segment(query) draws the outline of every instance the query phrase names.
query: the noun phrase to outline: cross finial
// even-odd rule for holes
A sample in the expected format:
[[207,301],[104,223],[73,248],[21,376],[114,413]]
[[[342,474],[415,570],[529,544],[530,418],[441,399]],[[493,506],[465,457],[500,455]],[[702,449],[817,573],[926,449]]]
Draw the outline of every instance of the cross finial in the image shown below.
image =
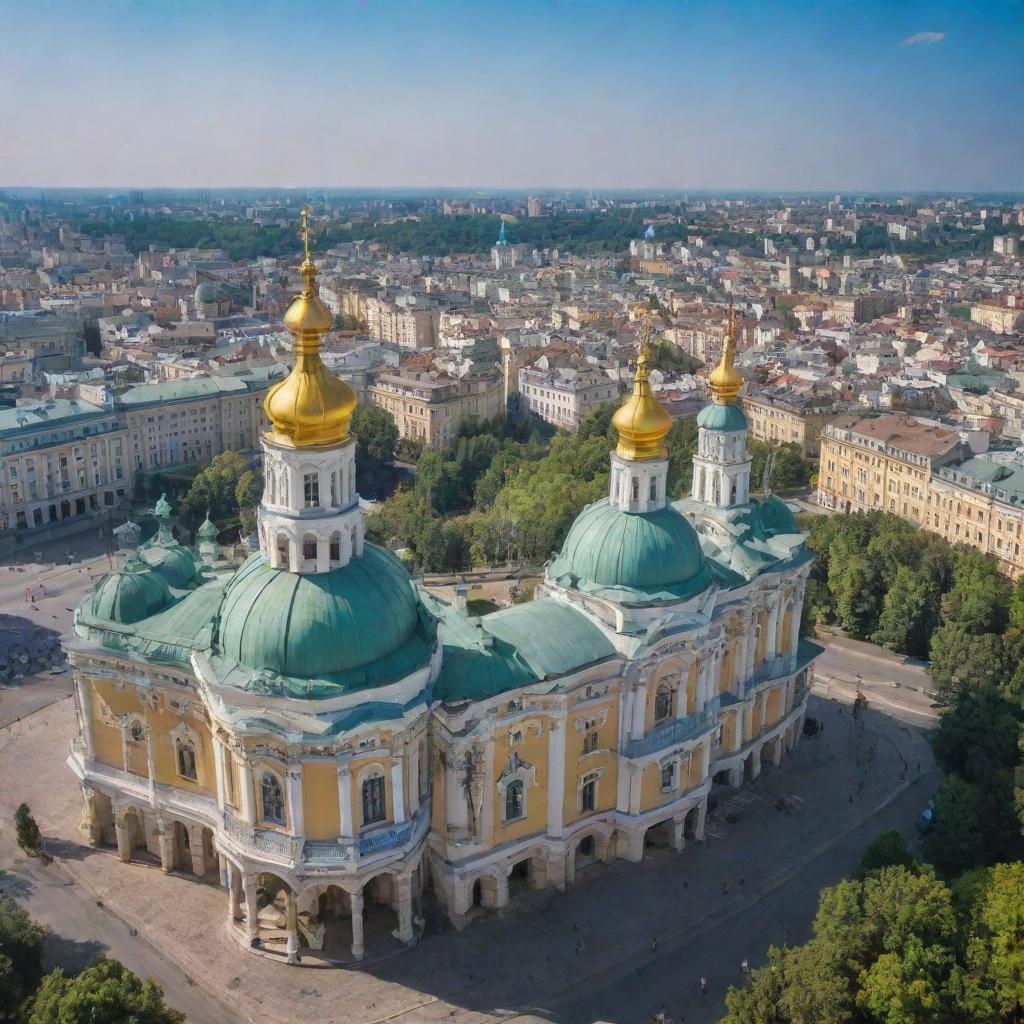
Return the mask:
[[300,234],[303,240],[305,260],[311,263],[310,244],[309,246],[308,206],[304,205],[301,210],[301,223]]

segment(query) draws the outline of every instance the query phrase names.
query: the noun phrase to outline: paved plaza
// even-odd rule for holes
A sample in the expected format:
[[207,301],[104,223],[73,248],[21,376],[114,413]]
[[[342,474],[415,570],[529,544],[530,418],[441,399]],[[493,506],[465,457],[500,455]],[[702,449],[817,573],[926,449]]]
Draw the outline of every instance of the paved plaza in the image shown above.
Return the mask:
[[[841,702],[812,695],[809,714],[824,722],[823,733],[802,739],[784,766],[737,790],[716,787],[707,840],[680,853],[652,847],[641,864],[596,865],[580,873],[578,884],[566,893],[532,892],[502,912],[489,912],[461,933],[450,930],[424,936],[417,947],[394,956],[392,944],[379,944],[361,968],[297,968],[243,951],[226,935],[227,897],[223,890],[185,875],[164,875],[156,863],[119,863],[112,849],[90,849],[78,827],[81,811],[78,785],[63,760],[75,728],[73,701],[66,698],[6,728],[0,752],[0,774],[17,781],[0,792],[0,827],[10,835],[11,814],[21,799],[30,802],[61,870],[139,934],[135,941],[151,943],[216,1001],[230,1005],[230,1020],[266,1020],[268,1007],[282,1024],[451,1020],[475,1022],[506,1017],[522,1006],[562,1007],[568,1021],[601,1018],[627,1024],[649,1020],[648,1008],[632,1000],[614,1016],[575,1002],[582,989],[609,987],[609,1010],[616,1003],[614,986],[629,990],[630,980],[699,932],[701,953],[713,960],[733,958],[734,948],[715,951],[716,930],[739,921],[766,897],[795,888],[808,895],[801,878],[812,862],[819,865],[809,894],[831,879],[828,852],[859,827],[871,838],[873,818],[932,765],[926,739],[917,730],[872,709],[858,722]],[[835,879],[849,867],[835,861]],[[696,976],[710,969],[694,962]]]

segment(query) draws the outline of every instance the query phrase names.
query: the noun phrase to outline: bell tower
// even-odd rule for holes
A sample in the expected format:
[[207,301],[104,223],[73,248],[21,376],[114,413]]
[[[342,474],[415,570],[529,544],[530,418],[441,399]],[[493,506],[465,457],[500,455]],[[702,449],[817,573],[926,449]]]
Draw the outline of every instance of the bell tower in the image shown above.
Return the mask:
[[295,363],[289,375],[269,390],[263,406],[272,426],[263,439],[265,489],[258,513],[260,549],[272,567],[300,574],[324,573],[362,555],[364,526],[355,485],[355,440],[349,429],[357,398],[352,388],[325,368],[320,357],[320,342],[334,320],[317,295],[316,270],[309,249],[308,210],[304,207],[301,214],[305,256],[302,266],[303,288],[285,314],[284,323],[294,339]]
[[614,414],[612,422],[619,434],[618,445],[611,455],[609,505],[624,512],[651,512],[665,507],[668,461],[664,439],[672,425],[671,417],[652,394],[649,371],[649,353],[653,330],[651,314],[646,311],[638,331],[638,358],[631,395]]
[[698,450],[694,460],[692,499],[723,510],[749,502],[751,460],[747,447],[747,420],[737,400],[745,380],[734,367],[736,340],[734,312],[730,303],[727,335],[719,365],[710,374],[709,383],[714,402],[698,414]]

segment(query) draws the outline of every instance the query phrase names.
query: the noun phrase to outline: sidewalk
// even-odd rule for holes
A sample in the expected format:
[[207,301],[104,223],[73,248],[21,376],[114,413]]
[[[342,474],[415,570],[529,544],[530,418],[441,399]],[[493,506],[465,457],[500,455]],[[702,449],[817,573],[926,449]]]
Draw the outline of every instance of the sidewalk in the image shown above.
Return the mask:
[[82,841],[78,787],[62,760],[74,727],[72,701],[61,702],[7,730],[0,752],[0,773],[19,782],[0,792],[0,822],[5,829],[18,802],[28,800],[46,836],[65,841],[62,864],[84,886],[182,966],[197,983],[212,992],[228,994],[240,1013],[253,1021],[272,1016],[283,1024],[373,1024],[384,1020],[482,1022],[526,1005],[548,1005],[561,993],[591,977],[609,977],[647,955],[653,938],[670,944],[710,921],[738,912],[797,871],[803,862],[871,815],[901,787],[899,749],[910,764],[931,762],[928,744],[919,733],[868,710],[862,730],[841,704],[813,697],[810,713],[825,724],[822,735],[802,739],[782,768],[737,791],[717,789],[718,811],[708,820],[714,837],[679,854],[654,848],[641,864],[598,865],[581,872],[579,884],[563,895],[553,892],[530,893],[522,903],[473,924],[464,932],[427,936],[415,950],[360,970],[303,970],[248,955],[224,934],[227,899],[220,889],[143,864],[121,865],[110,850],[91,850]]

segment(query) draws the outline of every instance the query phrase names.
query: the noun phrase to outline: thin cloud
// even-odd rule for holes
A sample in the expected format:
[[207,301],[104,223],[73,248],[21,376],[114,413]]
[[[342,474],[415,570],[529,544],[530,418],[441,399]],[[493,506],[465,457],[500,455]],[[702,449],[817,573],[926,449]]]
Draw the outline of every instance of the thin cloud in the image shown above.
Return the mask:
[[900,43],[901,47],[906,47],[919,44],[936,44],[944,40],[946,36],[945,32],[924,31],[911,34]]

